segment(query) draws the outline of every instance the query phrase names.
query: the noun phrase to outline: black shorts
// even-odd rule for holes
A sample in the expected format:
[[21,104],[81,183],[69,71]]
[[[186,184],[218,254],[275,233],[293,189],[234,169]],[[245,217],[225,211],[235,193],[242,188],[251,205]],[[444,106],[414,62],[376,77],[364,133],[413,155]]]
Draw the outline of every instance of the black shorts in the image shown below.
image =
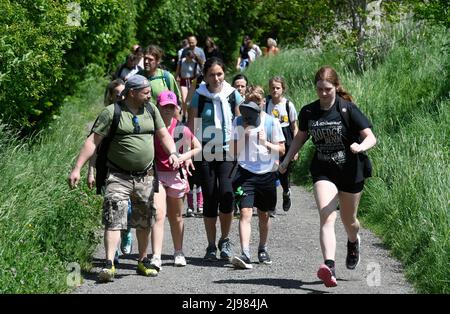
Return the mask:
[[[271,172],[263,174],[255,174],[239,166],[236,174],[233,180],[233,189],[235,192],[235,198],[238,203],[239,201],[239,208],[251,208],[255,207],[264,212],[266,212],[275,208],[277,202],[276,183],[276,172]],[[237,195],[236,192],[239,188],[240,186],[243,192],[241,196]]]
[[338,178],[335,176],[327,174],[323,174],[319,175],[313,176],[313,183],[316,183],[317,181],[324,180],[329,181],[335,184],[338,190],[339,191],[356,194],[362,191],[364,187],[364,180],[360,182],[354,183],[343,182],[343,180]]

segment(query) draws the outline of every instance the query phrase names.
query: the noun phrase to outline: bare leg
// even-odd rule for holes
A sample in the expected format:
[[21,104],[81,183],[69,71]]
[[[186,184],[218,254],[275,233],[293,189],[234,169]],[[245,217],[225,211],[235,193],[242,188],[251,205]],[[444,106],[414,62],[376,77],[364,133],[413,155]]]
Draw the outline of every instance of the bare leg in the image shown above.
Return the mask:
[[324,260],[335,260],[336,242],[335,230],[334,228],[337,215],[335,211],[337,203],[337,197],[338,191],[336,186],[331,181],[321,180],[314,183],[314,194],[320,217],[320,240],[321,248]]

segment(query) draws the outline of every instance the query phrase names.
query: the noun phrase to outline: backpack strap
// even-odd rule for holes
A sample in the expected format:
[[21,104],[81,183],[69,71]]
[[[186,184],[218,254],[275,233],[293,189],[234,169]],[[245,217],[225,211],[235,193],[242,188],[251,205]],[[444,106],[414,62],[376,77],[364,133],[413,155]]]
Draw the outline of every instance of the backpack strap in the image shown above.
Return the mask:
[[[152,117],[154,125],[155,125],[155,119],[156,121],[155,113],[155,109],[154,111],[153,107],[150,103],[146,103],[145,106],[146,109]],[[153,130],[148,133],[150,134],[155,134],[155,130]]]
[[198,108],[197,117],[200,118],[201,118],[201,117],[204,107],[206,101],[206,97],[203,95],[199,94],[198,103]]
[[165,83],[166,87],[170,90],[171,90],[170,85],[170,81],[169,72],[167,70],[163,70],[163,76]]
[[290,122],[290,110],[289,101],[290,100],[286,99],[286,110],[288,119],[289,127],[291,127]]
[[266,99],[265,108],[265,112],[270,115],[271,115],[268,110],[269,106],[269,103],[272,98],[271,95],[267,95],[265,101]]
[[115,102],[114,105],[114,111],[113,118],[109,133],[108,132],[108,137],[112,140],[116,132],[120,121],[121,113],[121,108],[118,102]]

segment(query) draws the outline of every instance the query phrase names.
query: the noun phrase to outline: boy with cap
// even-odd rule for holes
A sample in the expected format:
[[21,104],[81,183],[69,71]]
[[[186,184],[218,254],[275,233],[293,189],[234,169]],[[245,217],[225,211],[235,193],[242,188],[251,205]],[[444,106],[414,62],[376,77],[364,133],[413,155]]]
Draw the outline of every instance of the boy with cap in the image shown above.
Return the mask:
[[260,86],[249,86],[246,95],[246,102],[238,106],[242,115],[233,120],[232,138],[233,142],[232,149],[239,165],[233,181],[233,186],[240,209],[239,231],[242,254],[232,258],[231,262],[236,268],[251,269],[250,248],[251,220],[254,206],[258,209],[260,241],[258,248],[258,262],[269,265],[272,263],[267,250],[267,242],[270,226],[269,211],[276,203],[277,198],[276,189],[276,172],[278,165],[279,155],[284,153],[284,137],[278,120],[275,119],[261,110],[265,103],[264,92]]
[[[150,262],[147,256],[148,238],[153,217],[153,208],[154,180],[152,168],[154,157],[154,134],[160,139],[163,147],[169,154],[169,164],[177,169],[179,162],[174,141],[168,132],[160,115],[153,104],[148,103],[151,96],[150,84],[146,78],[140,75],[134,75],[128,79],[122,93],[124,100],[120,102],[120,120],[111,142],[107,155],[109,169],[106,182],[103,210],[103,222],[105,226],[104,237],[106,260],[105,267],[99,272],[99,280],[103,282],[112,281],[116,272],[113,260],[116,249],[120,241],[120,230],[127,230],[127,223],[128,202],[130,198],[133,210],[131,217],[130,225],[136,229],[139,252],[137,273],[146,276],[152,276],[156,271],[150,267]],[[68,178],[68,183],[72,188],[77,186],[80,180],[80,172],[83,166],[92,156],[101,142],[109,133],[112,124],[115,108],[114,104],[103,109],[93,127],[92,132],[85,142],[80,152],[75,165]]]
[[154,199],[154,203],[156,210],[156,216],[155,223],[152,229],[152,242],[153,256],[151,262],[152,267],[159,272],[161,268],[161,257],[163,241],[164,227],[164,222],[166,215],[166,211],[170,225],[174,249],[174,265],[179,267],[186,266],[186,261],[183,251],[183,241],[184,225],[182,216],[184,205],[184,198],[189,189],[187,175],[190,174],[188,167],[193,167],[192,160],[193,156],[201,152],[201,144],[187,127],[177,120],[174,115],[180,108],[177,102],[177,98],[174,92],[170,91],[162,91],[158,97],[158,107],[165,125],[171,137],[174,139],[179,154],[180,169],[174,168],[169,162],[169,156],[163,147],[161,141],[156,137],[155,142],[156,170],[158,174],[159,186],[158,193],[155,193]]

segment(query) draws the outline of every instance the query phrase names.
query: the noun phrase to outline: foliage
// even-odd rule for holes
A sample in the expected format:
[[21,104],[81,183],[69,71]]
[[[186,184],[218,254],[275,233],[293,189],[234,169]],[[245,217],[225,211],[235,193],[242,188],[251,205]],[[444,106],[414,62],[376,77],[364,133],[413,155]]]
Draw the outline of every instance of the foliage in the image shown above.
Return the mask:
[[0,236],[0,268],[2,272],[0,279],[0,293],[60,293],[70,288],[67,283],[67,276],[70,270],[66,268],[69,263],[77,263],[82,267],[87,266],[91,255],[99,240],[96,231],[100,227],[101,199],[85,189],[69,190],[66,179],[71,163],[87,133],[86,126],[87,121],[92,120],[102,105],[102,95],[104,80],[96,78],[88,80],[79,85],[76,97],[69,98],[63,107],[60,118],[52,122],[49,128],[33,138],[33,144],[18,140],[11,131],[0,124],[0,156],[2,160],[0,167]]
[[0,61],[0,110],[3,120],[16,127],[32,128],[47,113],[51,112],[54,106],[53,91],[57,89],[64,76],[63,63],[64,49],[70,44],[73,28],[65,24],[67,15],[66,7],[55,1],[21,1],[11,2],[7,0],[0,0],[0,7]]

